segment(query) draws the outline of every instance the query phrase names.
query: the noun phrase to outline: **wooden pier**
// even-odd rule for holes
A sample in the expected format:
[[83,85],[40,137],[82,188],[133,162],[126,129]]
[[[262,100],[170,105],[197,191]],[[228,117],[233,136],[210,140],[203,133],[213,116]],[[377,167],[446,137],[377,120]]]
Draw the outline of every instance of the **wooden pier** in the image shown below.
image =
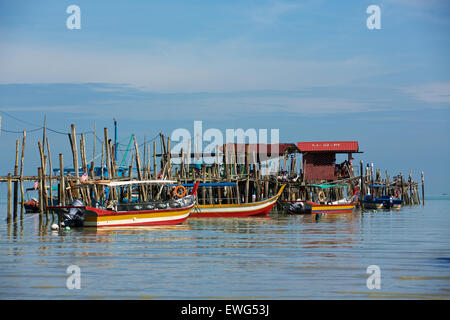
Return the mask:
[[[399,197],[408,206],[424,204],[424,175],[421,173],[421,182],[413,182],[411,170],[407,176],[400,174],[393,177],[386,171],[378,169],[374,172],[370,166],[365,167],[362,161],[356,166],[351,167],[347,175],[333,180],[305,180],[305,162],[297,167],[298,149],[292,144],[284,144],[277,156],[279,162],[278,171],[263,175],[264,165],[258,150],[247,143],[243,147],[236,144],[226,144],[222,146],[216,146],[216,152],[208,155],[193,153],[182,148],[180,153],[174,154],[171,149],[171,141],[162,134],[152,141],[145,141],[140,146],[133,134],[127,149],[131,156],[128,167],[124,167],[124,160],[120,165],[116,157],[118,145],[109,138],[108,128],[104,128],[100,163],[95,163],[96,156],[95,131],[94,127],[93,160],[88,164],[85,133],[77,135],[75,125],[72,124],[68,136],[72,157],[70,165],[74,170],[65,169],[63,154],[59,152],[57,160],[52,153],[44,119],[43,136],[36,146],[40,159],[40,167],[36,169],[36,175],[24,176],[24,160],[27,132],[23,130],[22,139],[16,139],[16,155],[12,173],[0,178],[0,182],[7,183],[7,221],[17,220],[20,207],[20,219],[24,218],[24,208],[25,200],[24,183],[33,182],[38,195],[40,221],[55,221],[55,215],[46,208],[50,204],[66,206],[74,199],[78,198],[90,205],[102,204],[106,206],[137,196],[139,200],[158,199],[170,196],[170,188],[140,185],[135,193],[130,186],[113,188],[106,192],[105,186],[94,182],[107,180],[111,181],[165,179],[175,180],[179,183],[192,183],[199,181],[206,183],[228,182],[234,185],[221,188],[201,187],[197,195],[199,204],[237,204],[254,202],[276,194],[282,184],[287,184],[279,200],[278,209],[282,210],[282,203],[298,200],[311,200],[317,198],[317,189],[310,184],[335,185],[347,186],[347,194],[356,189],[363,195],[368,194],[371,184],[384,185],[390,194],[399,189]],[[331,194],[338,197],[345,197],[343,188],[327,188],[324,193],[327,197]],[[206,156],[214,160],[206,164],[204,160]],[[157,154],[157,140],[159,140],[160,150]],[[360,207],[364,209],[361,196]]]

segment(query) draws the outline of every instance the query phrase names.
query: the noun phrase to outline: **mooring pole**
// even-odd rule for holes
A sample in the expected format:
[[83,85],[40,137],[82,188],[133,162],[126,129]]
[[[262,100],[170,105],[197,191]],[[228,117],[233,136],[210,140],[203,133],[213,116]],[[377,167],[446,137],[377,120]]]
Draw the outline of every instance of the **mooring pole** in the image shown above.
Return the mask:
[[8,173],[7,188],[7,221],[8,223],[11,221],[12,211],[12,178],[11,173]]
[[115,160],[117,161],[117,151],[118,147],[117,142],[117,120],[114,119],[114,126],[115,132],[115,136],[114,147],[115,145],[114,156]]
[[364,210],[364,204],[363,200],[364,194],[363,192],[364,188],[363,168],[363,162],[361,159],[360,164],[360,180],[361,184],[360,189],[360,198],[359,196],[360,206],[361,210]]
[[422,203],[424,207],[425,204],[424,189],[424,172],[421,172],[421,176],[422,188]]

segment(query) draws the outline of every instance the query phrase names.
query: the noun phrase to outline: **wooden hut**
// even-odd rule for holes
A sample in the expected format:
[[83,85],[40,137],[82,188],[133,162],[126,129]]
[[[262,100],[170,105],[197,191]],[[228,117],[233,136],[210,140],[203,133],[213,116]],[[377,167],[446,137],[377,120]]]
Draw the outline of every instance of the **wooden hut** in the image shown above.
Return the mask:
[[[303,176],[305,181],[322,180],[332,181],[351,176],[353,175],[352,153],[363,153],[359,151],[358,141],[325,141],[323,142],[298,142],[297,146],[302,154],[303,162]],[[342,164],[336,164],[336,153],[347,153],[348,157],[346,161]]]

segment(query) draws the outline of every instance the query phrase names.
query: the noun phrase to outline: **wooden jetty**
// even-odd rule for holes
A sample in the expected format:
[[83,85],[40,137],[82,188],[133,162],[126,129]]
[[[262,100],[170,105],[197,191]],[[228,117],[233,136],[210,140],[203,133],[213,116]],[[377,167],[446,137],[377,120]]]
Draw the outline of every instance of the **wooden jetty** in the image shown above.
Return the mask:
[[[104,184],[88,183],[82,182],[111,181],[166,179],[175,180],[181,184],[190,184],[200,180],[206,187],[200,187],[197,193],[198,205],[228,204],[246,204],[256,202],[275,196],[282,185],[286,185],[275,207],[281,210],[283,204],[298,200],[310,200],[317,199],[317,188],[310,187],[311,184],[334,185],[347,185],[347,193],[351,193],[357,188],[362,195],[378,191],[370,189],[369,185],[378,184],[397,188],[405,205],[413,205],[424,204],[424,176],[422,172],[420,183],[412,181],[412,170],[406,177],[401,174],[391,177],[386,170],[383,177],[380,169],[373,170],[373,166],[365,166],[361,160],[358,166],[353,164],[352,154],[360,152],[354,143],[332,142],[322,143],[323,150],[316,150],[321,143],[309,143],[310,149],[303,143],[287,143],[274,145],[228,144],[216,147],[216,152],[209,154],[192,153],[183,149],[178,153],[172,152],[170,136],[166,138],[161,132],[155,139],[139,144],[133,134],[127,146],[125,157],[132,155],[127,167],[124,160],[119,163],[117,157],[119,145],[116,140],[112,141],[109,136],[108,127],[103,129],[103,139],[97,138],[95,127],[92,148],[93,159],[89,164],[85,133],[77,134],[73,123],[67,134],[72,157],[69,169],[65,168],[63,153],[59,153],[56,160],[51,153],[50,142],[46,130],[47,126],[44,120],[42,141],[36,143],[41,165],[36,170],[36,175],[24,175],[24,160],[27,132],[22,131],[22,139],[16,139],[16,156],[12,172],[5,176],[0,177],[0,182],[7,183],[7,221],[17,220],[20,207],[20,219],[24,218],[24,205],[26,201],[24,193],[24,183],[32,182],[38,192],[39,213],[40,221],[55,221],[55,216],[51,210],[46,210],[50,203],[66,207],[76,197],[93,206],[102,202],[106,207],[109,203],[130,200],[135,197],[140,201],[170,197],[173,190],[150,185],[139,185],[135,191],[130,187],[110,188],[110,192],[106,193]],[[348,153],[348,161],[337,167],[334,163],[332,153]],[[345,197],[343,188],[325,188],[325,196]],[[278,161],[278,167],[272,172],[267,169],[267,156]],[[223,188],[207,187],[207,183],[228,183]],[[102,140],[100,152],[95,143],[95,139]],[[101,161],[96,164],[96,151],[101,154]],[[326,164],[319,168],[316,163],[325,160]],[[359,206],[364,210],[364,205],[360,196]],[[302,161],[296,161],[300,154],[304,155]],[[420,198],[419,184],[422,188],[422,193]],[[161,149],[157,153],[157,142]],[[215,160],[207,162],[206,157]]]

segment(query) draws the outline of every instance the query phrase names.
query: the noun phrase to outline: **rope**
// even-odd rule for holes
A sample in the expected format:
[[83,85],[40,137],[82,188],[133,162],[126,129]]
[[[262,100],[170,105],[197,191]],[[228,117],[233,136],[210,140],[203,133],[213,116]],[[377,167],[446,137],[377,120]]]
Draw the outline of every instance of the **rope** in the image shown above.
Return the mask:
[[2,227],[7,226],[10,224],[12,225],[17,223],[18,222],[23,222],[28,220],[32,218],[36,218],[36,215],[31,213],[29,217],[26,217],[22,219],[19,218],[15,220],[17,221],[7,222],[5,222],[1,224]]

